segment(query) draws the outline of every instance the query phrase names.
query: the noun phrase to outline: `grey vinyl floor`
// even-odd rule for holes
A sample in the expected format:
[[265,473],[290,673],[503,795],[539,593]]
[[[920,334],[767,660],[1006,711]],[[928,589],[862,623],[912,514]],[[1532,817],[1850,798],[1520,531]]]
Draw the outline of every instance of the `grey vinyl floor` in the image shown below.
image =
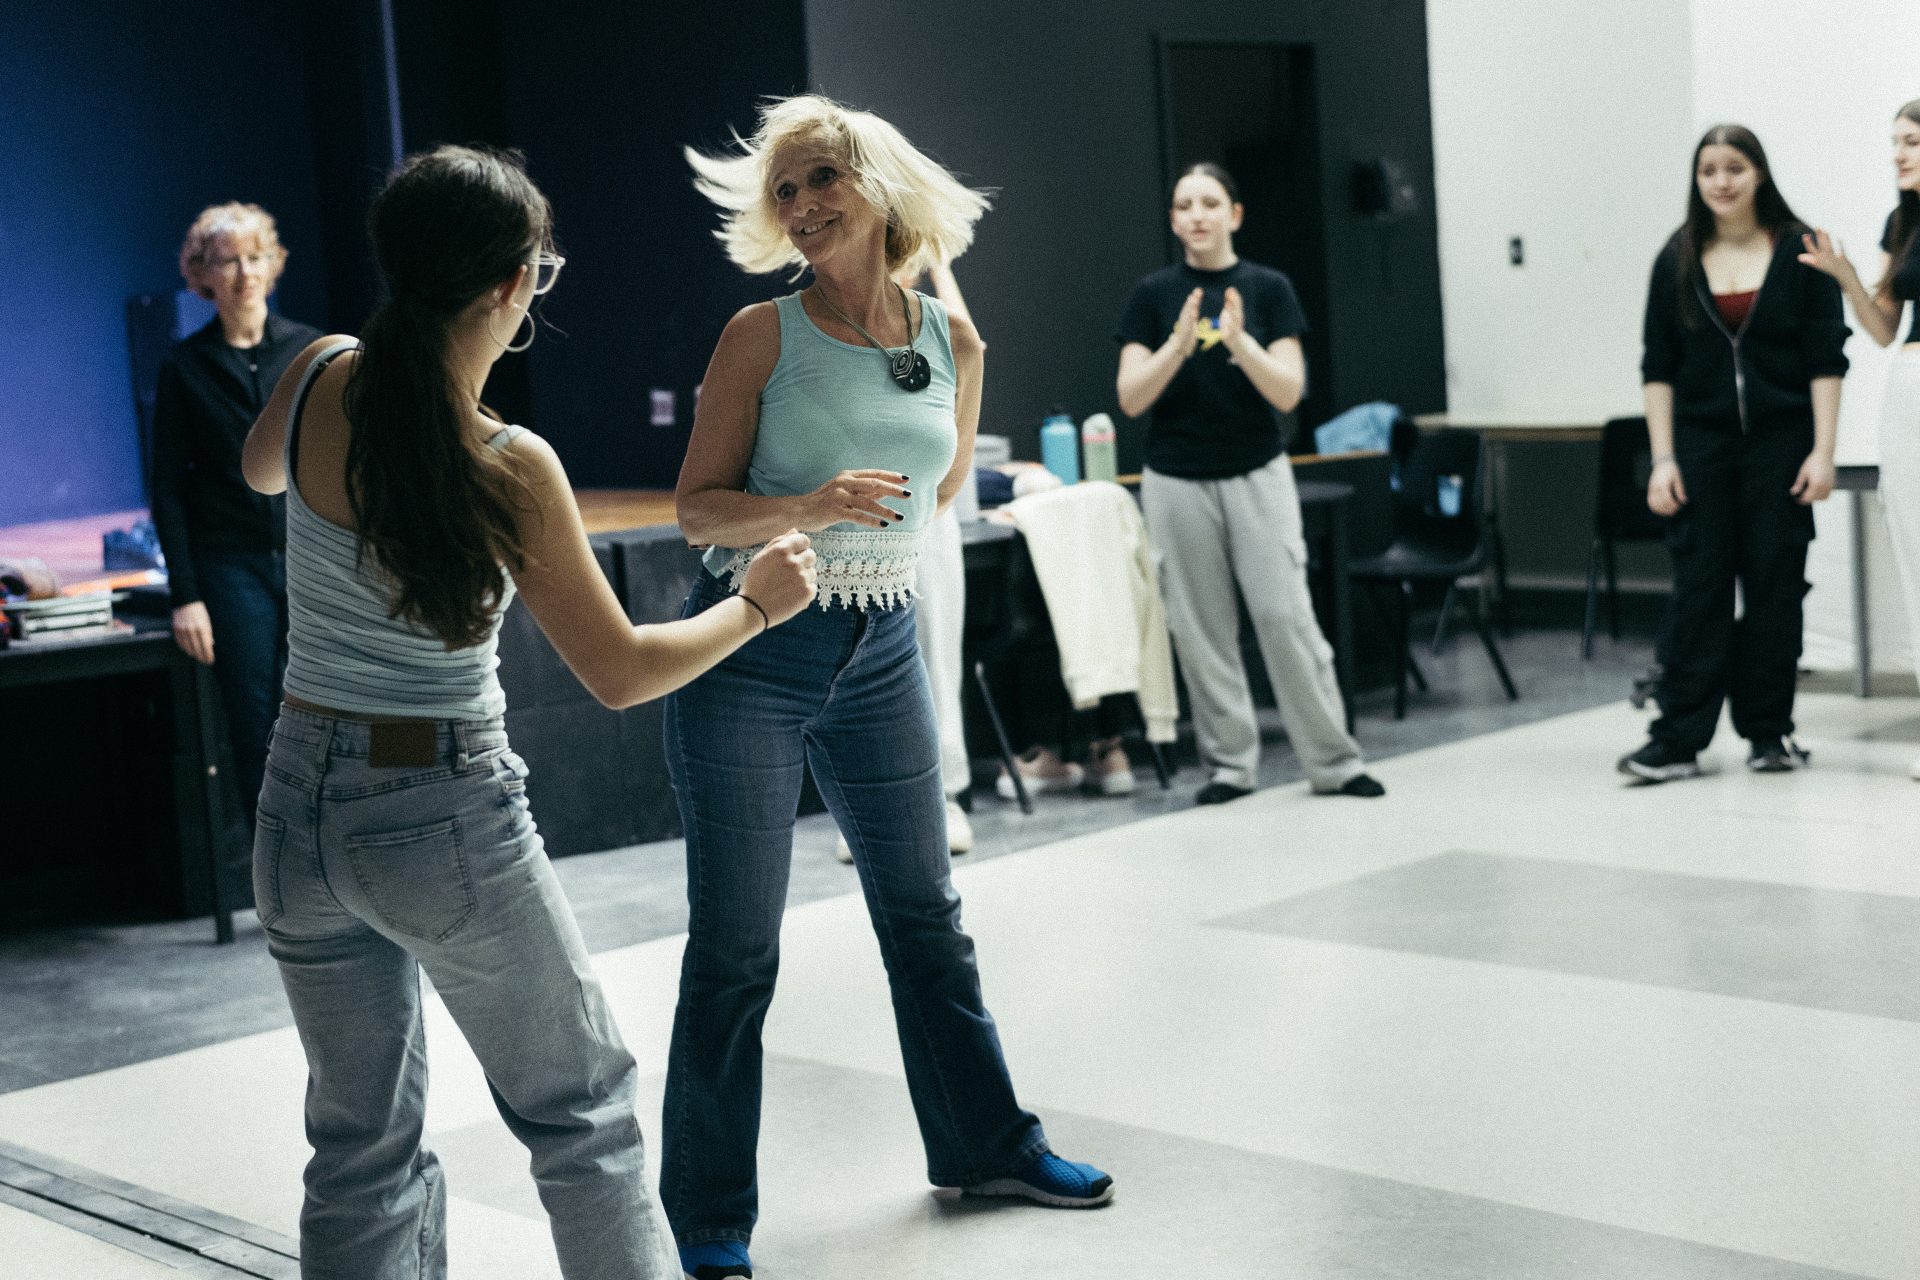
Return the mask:
[[[234,946],[214,947],[206,920],[70,926],[0,935],[0,1093],[88,1074],[292,1024],[256,920],[242,912]],[[1355,699],[1356,735],[1392,794],[1393,757],[1623,699],[1652,656],[1645,632],[1598,642],[1593,660],[1579,660],[1578,633],[1563,626],[1522,627],[1501,645],[1522,695],[1517,703],[1506,700],[1473,633],[1455,636],[1437,655],[1424,642],[1417,651],[1431,689],[1413,695],[1406,719],[1393,719],[1391,691],[1377,689]],[[682,845],[668,841],[560,859],[555,864],[591,949],[598,952],[682,933],[686,926]],[[1137,789],[1132,797],[1041,796],[1031,816],[993,795],[991,762],[980,762],[974,804],[975,850],[956,865],[969,865],[1190,807],[1204,777],[1191,765],[1175,774],[1171,790],[1163,792],[1137,748]],[[857,892],[855,873],[830,856],[835,830],[823,815],[798,824],[789,906]],[[1263,716],[1262,786],[1286,786],[1303,776],[1271,708]],[[1182,754],[1191,761],[1191,741],[1182,740]]]
[[[1810,680],[1797,712],[1814,767],[1784,776],[1749,775],[1737,740],[1717,743],[1701,781],[1640,788],[1611,769],[1646,724],[1623,700],[1648,644],[1606,644],[1583,664],[1571,629],[1536,625],[1506,645],[1524,698],[1508,705],[1471,636],[1425,664],[1434,688],[1398,723],[1384,694],[1359,703],[1359,735],[1390,795],[1380,802],[1310,797],[1279,735],[1270,734],[1261,793],[1222,807],[1194,807],[1195,769],[1161,793],[1145,768],[1132,798],[1044,797],[1030,818],[980,788],[977,850],[954,865],[1010,1070],[1057,1150],[1113,1172],[1116,1200],[1088,1214],[971,1200],[929,1187],[878,947],[827,821],[799,828],[778,993],[767,1020],[754,1265],[762,1279],[1242,1276],[1266,1280],[1920,1280],[1920,1000],[1920,866],[1912,837],[1920,705],[1912,696],[1860,700]],[[0,1276],[43,1280],[296,1275],[306,1067],[256,926],[222,949],[196,921],[16,934],[0,953]],[[559,1271],[524,1153],[499,1120],[486,1079],[437,998],[425,1006],[433,1078],[425,1132],[444,1165],[452,1273],[464,1280],[556,1280]],[[654,1154],[683,923],[679,848],[669,842],[560,861],[613,1012],[641,1069],[637,1115]]]

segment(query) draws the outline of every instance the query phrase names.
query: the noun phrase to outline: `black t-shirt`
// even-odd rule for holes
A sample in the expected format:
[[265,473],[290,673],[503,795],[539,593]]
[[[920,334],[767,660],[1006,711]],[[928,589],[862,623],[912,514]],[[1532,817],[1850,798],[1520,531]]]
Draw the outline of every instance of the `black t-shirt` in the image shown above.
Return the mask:
[[1144,277],[1133,289],[1116,334],[1117,341],[1158,349],[1172,332],[1187,297],[1195,287],[1202,290],[1199,344],[1153,406],[1145,464],[1161,474],[1190,479],[1219,479],[1246,474],[1267,464],[1284,450],[1280,416],[1229,356],[1217,333],[1228,287],[1237,288],[1243,301],[1246,331],[1263,347],[1306,331],[1306,321],[1292,284],[1280,271],[1243,260],[1222,271],[1202,271],[1180,262]]
[[[1920,303],[1920,235],[1916,235],[1901,258],[1891,263],[1891,296],[1899,301]],[[1896,248],[1893,239],[1896,213],[1888,216],[1880,246],[1884,251],[1892,255]],[[1917,304],[1906,340],[1910,343],[1920,342],[1920,305]]]

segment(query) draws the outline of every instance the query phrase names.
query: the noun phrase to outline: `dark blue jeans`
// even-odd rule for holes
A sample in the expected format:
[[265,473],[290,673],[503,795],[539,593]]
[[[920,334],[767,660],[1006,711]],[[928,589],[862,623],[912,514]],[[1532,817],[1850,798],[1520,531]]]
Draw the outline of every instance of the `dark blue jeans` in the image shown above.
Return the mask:
[[[1039,1121],[1017,1103],[993,1020],[983,1004],[973,944],[960,925],[960,902],[951,882],[934,714],[910,608],[875,611],[809,607],[666,700],[666,752],[686,833],[690,921],[666,1083],[661,1191],[678,1242],[748,1241],[757,1217],[756,1152],[761,1096],[761,1030],[774,988],[796,813],[806,766],[849,843],[888,974],[906,1076],[934,1185],[957,1186],[992,1179],[1024,1165],[1047,1147]],[[703,572],[682,613],[691,617],[726,597],[726,588]]]
[[269,736],[279,711],[287,653],[288,626],[284,558],[279,552],[219,552],[196,556],[198,580],[213,631],[214,649],[213,673],[222,696],[231,750],[234,781],[247,825],[252,827],[262,786]]

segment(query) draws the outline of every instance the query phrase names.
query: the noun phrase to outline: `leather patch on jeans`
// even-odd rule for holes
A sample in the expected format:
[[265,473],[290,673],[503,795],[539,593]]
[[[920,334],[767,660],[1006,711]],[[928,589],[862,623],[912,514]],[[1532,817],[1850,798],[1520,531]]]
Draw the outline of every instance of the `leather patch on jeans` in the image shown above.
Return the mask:
[[425,767],[433,765],[437,759],[437,722],[421,720],[416,721],[376,722],[370,726],[369,765],[375,768],[410,767]]

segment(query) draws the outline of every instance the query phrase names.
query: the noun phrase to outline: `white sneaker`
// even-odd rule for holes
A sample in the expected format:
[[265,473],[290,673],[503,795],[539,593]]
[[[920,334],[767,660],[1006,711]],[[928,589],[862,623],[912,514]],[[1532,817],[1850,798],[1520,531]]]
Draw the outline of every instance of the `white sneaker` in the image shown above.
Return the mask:
[[950,855],[964,855],[974,847],[974,833],[967,815],[956,802],[950,799],[946,805],[946,828]]
[[[1029,795],[1078,790],[1084,782],[1085,772],[1080,764],[1061,761],[1051,750],[1041,748],[1024,757],[1016,757],[1016,764]],[[995,789],[1000,798],[1012,800],[1017,798],[1013,780],[1003,766],[996,780]]]
[[1130,760],[1123,746],[1114,746],[1100,758],[1097,769],[1089,776],[1089,786],[1105,796],[1111,797],[1131,795],[1135,789],[1135,779]]
[[854,860],[850,846],[845,837],[837,832],[834,850],[834,855],[839,862],[843,864],[851,865]]

